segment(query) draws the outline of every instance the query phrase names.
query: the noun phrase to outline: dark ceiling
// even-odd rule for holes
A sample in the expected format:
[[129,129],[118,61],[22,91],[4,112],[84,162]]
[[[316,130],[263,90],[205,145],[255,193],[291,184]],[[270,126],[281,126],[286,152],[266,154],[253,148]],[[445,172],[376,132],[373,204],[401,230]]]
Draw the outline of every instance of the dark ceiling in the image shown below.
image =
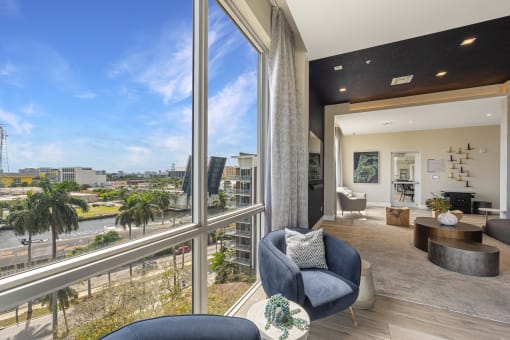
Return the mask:
[[[510,15],[501,18],[419,37],[321,59],[310,62],[310,86],[324,105],[347,102],[353,103],[392,98],[487,85],[501,83],[510,80]],[[390,86],[392,78],[414,74],[412,83]],[[470,37],[477,37],[472,45],[460,46],[461,41]],[[435,75],[440,71],[447,71],[446,75],[440,78]],[[344,70],[336,71],[332,68],[337,65],[342,65]],[[338,91],[343,87],[347,88],[345,92]],[[365,60],[371,60],[368,65]],[[355,31],[352,39],[356,38]]]

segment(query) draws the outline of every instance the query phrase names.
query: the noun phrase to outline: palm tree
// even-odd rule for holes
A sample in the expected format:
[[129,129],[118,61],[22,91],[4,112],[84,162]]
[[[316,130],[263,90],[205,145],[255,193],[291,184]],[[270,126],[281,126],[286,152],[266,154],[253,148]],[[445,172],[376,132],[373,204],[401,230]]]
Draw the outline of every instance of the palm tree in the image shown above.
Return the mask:
[[133,208],[136,203],[136,199],[135,195],[130,195],[123,198],[123,205],[119,208],[120,214],[116,216],[115,221],[116,225],[120,224],[125,230],[127,225],[129,231],[129,239],[132,240],[132,234],[133,212]]
[[70,307],[70,302],[77,300],[78,296],[78,292],[74,289],[70,287],[66,287],[57,291],[56,293],[49,294],[42,300],[42,305],[48,304],[48,309],[52,310],[51,306],[58,304],[59,308],[63,313],[65,324],[66,329],[66,333],[69,333],[67,318],[65,310]]
[[217,199],[214,200],[213,203],[216,207],[217,208],[222,210],[223,212],[224,210],[225,212],[228,199],[228,198],[225,192],[224,191],[220,191],[219,190]]
[[146,225],[148,224],[149,220],[154,221],[154,210],[158,210],[158,207],[151,203],[150,195],[146,194],[139,194],[136,198],[136,202],[132,209],[133,215],[133,222],[138,226],[142,225],[143,227],[142,234],[145,238],[145,233]]
[[152,194],[152,203],[158,207],[160,211],[161,217],[161,224],[164,224],[164,211],[169,207],[171,198],[169,193],[165,191],[161,190],[157,190],[159,191],[154,191]]
[[[213,203],[216,207],[217,208],[223,210],[221,211],[225,211],[228,199],[228,198],[225,192],[221,190],[221,191],[218,192],[218,196],[213,202]],[[222,227],[216,230],[220,232],[219,233],[216,238],[220,238],[220,251],[223,252],[224,250],[223,245],[224,231],[224,227]]]
[[[8,216],[7,223],[13,227],[14,234],[17,236],[23,236],[28,233],[27,256],[27,268],[31,268],[32,264],[32,237],[33,235],[47,231],[49,228],[47,224],[42,224],[38,217],[34,208],[35,201],[33,196],[30,192],[27,198],[23,203],[19,202],[12,205]],[[28,301],[27,319],[30,319],[32,310],[32,302]]]
[[[34,207],[39,219],[39,223],[50,226],[52,238],[52,259],[56,261],[57,255],[56,241],[59,234],[66,233],[71,233],[79,228],[77,211],[73,206],[78,206],[83,211],[88,211],[88,203],[84,200],[72,197],[63,185],[57,189],[48,181],[41,181],[42,192],[34,194]],[[57,336],[58,311],[57,310],[57,292],[54,292],[51,307],[53,314],[52,324],[53,328],[53,337]]]

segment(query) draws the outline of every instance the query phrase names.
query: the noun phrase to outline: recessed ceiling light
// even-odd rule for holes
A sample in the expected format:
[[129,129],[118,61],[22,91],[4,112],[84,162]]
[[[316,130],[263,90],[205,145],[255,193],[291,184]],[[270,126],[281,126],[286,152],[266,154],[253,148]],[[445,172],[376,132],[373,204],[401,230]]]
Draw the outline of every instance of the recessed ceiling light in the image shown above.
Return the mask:
[[489,118],[493,116],[493,114],[491,113],[487,113],[486,116],[487,117]]
[[337,71],[339,71],[343,69],[343,66],[341,65],[336,65],[338,66],[334,66],[334,70]]
[[343,87],[338,90],[341,92],[345,92],[348,90],[344,87]]
[[394,121],[386,121],[381,124],[385,126],[386,126],[390,125],[394,123]]
[[402,76],[393,78],[391,82],[391,84],[392,86],[397,85],[410,83],[412,80],[414,76],[414,75],[411,74],[411,75]]
[[371,63],[371,61],[372,60],[368,59],[366,60],[365,61],[365,62],[367,65]]
[[447,71],[441,71],[437,73],[436,76],[437,77],[442,77],[446,75],[447,73]]
[[476,39],[476,37],[474,37],[465,39],[461,42],[461,46],[466,46],[472,44]]

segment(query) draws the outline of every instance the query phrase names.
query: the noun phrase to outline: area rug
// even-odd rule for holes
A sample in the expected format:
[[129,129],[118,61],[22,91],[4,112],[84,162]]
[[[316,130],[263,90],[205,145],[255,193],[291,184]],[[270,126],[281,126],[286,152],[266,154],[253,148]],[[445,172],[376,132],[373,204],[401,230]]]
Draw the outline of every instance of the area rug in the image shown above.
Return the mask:
[[[500,249],[500,275],[496,277],[474,277],[450,271],[437,266],[428,261],[427,253],[414,247],[413,242],[413,228],[386,225],[384,208],[369,207],[360,218],[359,214],[347,214],[343,217],[339,217],[333,222],[325,221],[322,225],[324,231],[354,246],[365,260],[371,262],[375,288],[377,294],[427,305],[510,324],[510,246],[483,234],[483,243],[495,246]],[[485,223],[485,217],[476,215],[466,215],[462,221],[480,226]],[[413,208],[411,212],[411,225],[417,216],[429,216],[430,212]]]

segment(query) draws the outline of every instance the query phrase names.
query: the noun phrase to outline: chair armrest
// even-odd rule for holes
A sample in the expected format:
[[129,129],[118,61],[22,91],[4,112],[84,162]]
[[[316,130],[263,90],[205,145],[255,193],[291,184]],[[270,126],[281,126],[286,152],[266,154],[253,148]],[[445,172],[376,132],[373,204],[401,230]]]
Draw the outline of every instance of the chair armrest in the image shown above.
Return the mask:
[[366,199],[366,193],[362,192],[354,192],[352,193],[353,197],[358,198]]
[[361,259],[359,254],[356,249],[355,249],[348,244],[327,234],[324,234],[324,240],[326,251],[326,260],[329,270],[353,282],[358,285],[360,284],[361,270]]
[[304,304],[305,298],[303,282],[301,272],[298,266],[289,258],[270,242],[264,239],[259,242],[259,267],[260,275],[263,287],[267,295],[271,296],[275,294],[280,293],[290,300],[302,305]]

